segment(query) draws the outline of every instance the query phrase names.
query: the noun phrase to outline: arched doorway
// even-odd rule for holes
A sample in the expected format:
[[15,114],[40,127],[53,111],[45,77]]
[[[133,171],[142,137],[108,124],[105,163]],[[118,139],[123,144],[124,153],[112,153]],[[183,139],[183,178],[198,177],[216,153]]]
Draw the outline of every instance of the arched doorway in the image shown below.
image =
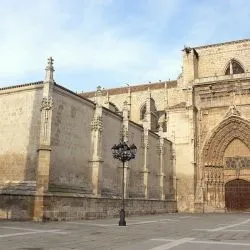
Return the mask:
[[205,144],[203,150],[203,194],[204,210],[209,212],[218,210],[239,211],[250,210],[250,182],[243,180],[250,180],[250,122],[240,117],[238,112],[235,108],[230,111],[231,115],[223,120],[214,130],[209,139]]
[[226,183],[225,188],[225,206],[227,211],[250,211],[250,182],[245,180],[240,179],[236,179]]

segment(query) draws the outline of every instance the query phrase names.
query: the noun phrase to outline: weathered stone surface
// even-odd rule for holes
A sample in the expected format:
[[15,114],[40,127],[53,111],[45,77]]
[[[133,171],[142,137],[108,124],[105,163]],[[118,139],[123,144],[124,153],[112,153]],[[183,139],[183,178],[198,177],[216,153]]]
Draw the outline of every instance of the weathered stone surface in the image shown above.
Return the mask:
[[[0,128],[0,167],[1,173],[0,182],[2,195],[23,195],[22,191],[34,196],[34,218],[42,220],[44,212],[55,213],[55,208],[47,209],[54,198],[60,200],[58,207],[79,202],[75,195],[86,195],[85,201],[91,202],[86,212],[94,214],[100,212],[91,199],[95,197],[102,207],[108,206],[107,211],[116,205],[116,200],[121,198],[122,164],[111,156],[111,147],[122,139],[137,146],[136,159],[125,164],[125,198],[141,199],[139,203],[129,202],[147,211],[146,201],[165,202],[169,200],[178,199],[178,211],[225,211],[225,184],[237,178],[250,181],[250,170],[246,162],[250,155],[250,72],[250,40],[242,40],[233,42],[183,49],[183,71],[176,81],[169,81],[104,91],[99,87],[95,93],[87,93],[91,101],[56,84],[53,78],[53,60],[49,58],[49,64],[46,68],[46,80],[43,82],[1,89],[0,94],[1,119]],[[56,194],[68,194],[69,200],[62,198]],[[66,218],[68,213],[64,210],[60,213]],[[35,183],[32,188],[25,181]]]

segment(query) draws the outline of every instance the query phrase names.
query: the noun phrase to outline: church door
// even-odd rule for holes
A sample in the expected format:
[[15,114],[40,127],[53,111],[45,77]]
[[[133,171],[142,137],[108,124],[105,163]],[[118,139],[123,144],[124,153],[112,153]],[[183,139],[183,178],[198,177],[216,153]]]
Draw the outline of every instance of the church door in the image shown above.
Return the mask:
[[245,180],[237,179],[230,181],[225,185],[225,204],[227,211],[250,211],[250,182]]

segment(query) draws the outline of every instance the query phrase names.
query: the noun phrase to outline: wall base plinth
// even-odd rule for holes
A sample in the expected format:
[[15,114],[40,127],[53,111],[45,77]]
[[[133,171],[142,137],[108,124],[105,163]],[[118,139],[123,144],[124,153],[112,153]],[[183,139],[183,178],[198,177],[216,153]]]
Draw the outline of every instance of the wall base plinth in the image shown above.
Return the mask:
[[[60,194],[48,193],[38,197],[34,194],[25,195],[23,194],[16,195],[10,194],[0,194],[1,203],[0,214],[0,219],[21,220],[48,221],[77,220],[82,219],[97,219],[109,217],[119,217],[119,212],[121,208],[121,199],[117,198],[99,197],[87,197],[81,194],[72,194],[62,193]],[[172,213],[176,212],[176,201],[141,199],[132,198],[134,199],[125,199],[125,208],[126,216],[167,213]]]

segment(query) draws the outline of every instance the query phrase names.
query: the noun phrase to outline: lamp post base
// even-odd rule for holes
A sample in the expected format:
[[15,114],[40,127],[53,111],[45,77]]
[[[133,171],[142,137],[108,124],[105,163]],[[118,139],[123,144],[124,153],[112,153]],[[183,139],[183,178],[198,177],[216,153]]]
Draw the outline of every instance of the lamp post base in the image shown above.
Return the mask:
[[124,209],[121,209],[120,211],[120,215],[119,226],[126,226],[125,216],[125,212]]

